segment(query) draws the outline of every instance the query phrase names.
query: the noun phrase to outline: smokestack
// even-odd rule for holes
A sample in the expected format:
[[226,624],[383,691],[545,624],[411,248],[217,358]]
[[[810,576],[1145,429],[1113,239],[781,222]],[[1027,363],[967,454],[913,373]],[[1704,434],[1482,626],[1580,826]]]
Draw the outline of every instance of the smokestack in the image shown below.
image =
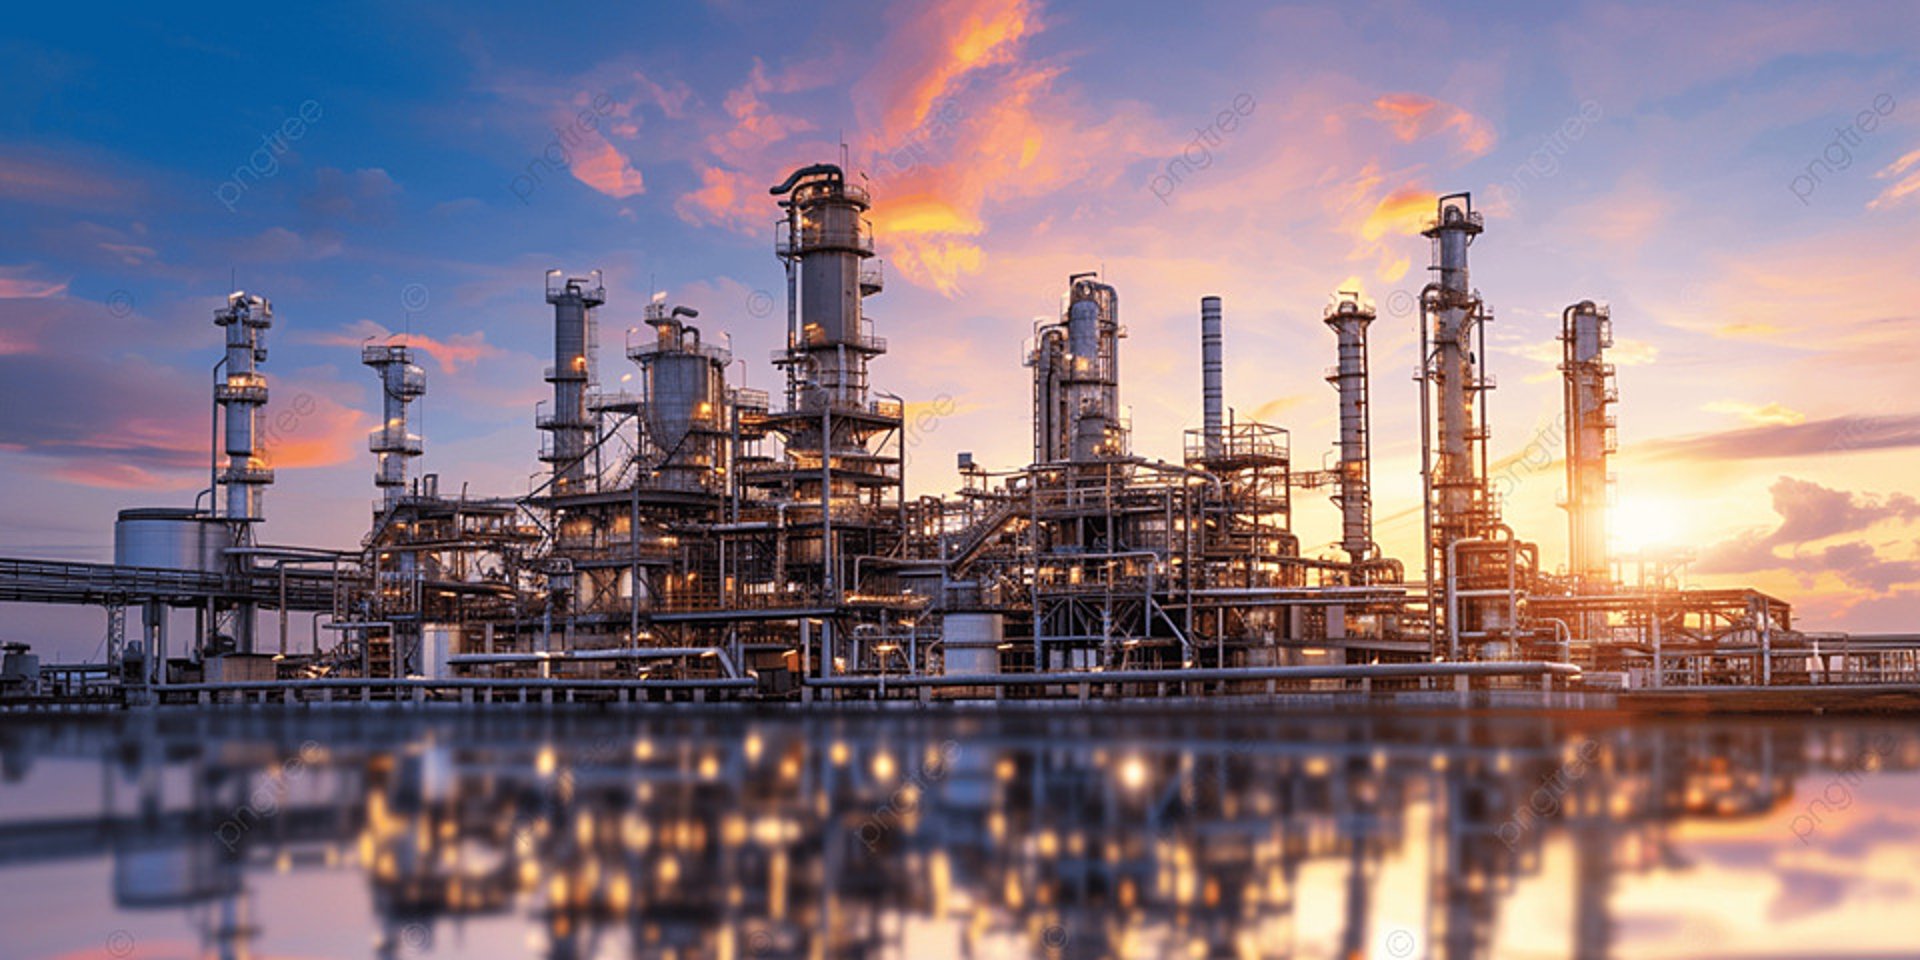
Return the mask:
[[1373,551],[1371,524],[1369,414],[1368,407],[1367,329],[1376,316],[1357,291],[1340,291],[1326,313],[1325,322],[1336,332],[1338,364],[1327,375],[1339,393],[1339,485],[1335,499],[1342,512],[1342,548],[1352,563],[1361,563],[1371,558]]
[[1202,352],[1204,439],[1205,451],[1208,458],[1221,455],[1223,415],[1222,357],[1222,328],[1221,299],[1216,296],[1208,296],[1201,299],[1201,338]]

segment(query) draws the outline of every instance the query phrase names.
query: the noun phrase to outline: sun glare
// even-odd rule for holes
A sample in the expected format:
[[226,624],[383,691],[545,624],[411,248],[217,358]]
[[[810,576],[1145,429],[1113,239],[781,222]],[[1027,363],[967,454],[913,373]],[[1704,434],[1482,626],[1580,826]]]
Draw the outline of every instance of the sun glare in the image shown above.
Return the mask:
[[1667,498],[1624,497],[1608,511],[1610,546],[1618,555],[1634,555],[1656,548],[1674,545],[1683,541],[1681,534],[1685,524],[1686,510],[1681,503]]

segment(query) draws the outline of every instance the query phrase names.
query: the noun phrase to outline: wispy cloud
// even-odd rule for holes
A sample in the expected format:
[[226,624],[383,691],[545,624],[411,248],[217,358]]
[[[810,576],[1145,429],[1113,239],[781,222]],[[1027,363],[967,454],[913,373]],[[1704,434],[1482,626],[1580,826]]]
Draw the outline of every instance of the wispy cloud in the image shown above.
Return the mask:
[[1652,456],[1713,460],[1740,460],[1829,455],[1853,451],[1893,449],[1920,446],[1920,414],[1889,416],[1844,416],[1790,423],[1771,423],[1737,430],[1649,440],[1644,446]]
[[369,342],[389,340],[398,336],[400,340],[432,358],[443,373],[451,374],[486,359],[503,356],[505,352],[487,342],[484,330],[450,334],[440,338],[418,333],[398,334],[370,320],[360,319],[339,332],[309,337],[310,342],[325,345],[358,348]]
[[1408,142],[1443,135],[1454,139],[1456,149],[1468,157],[1479,157],[1492,150],[1496,141],[1496,136],[1490,123],[1467,110],[1423,94],[1408,92],[1394,92],[1377,97],[1371,104],[1371,116],[1387,124],[1401,141]]
[[1893,181],[1867,204],[1872,210],[1890,207],[1920,195],[1920,148],[1909,152],[1875,174],[1875,178]]

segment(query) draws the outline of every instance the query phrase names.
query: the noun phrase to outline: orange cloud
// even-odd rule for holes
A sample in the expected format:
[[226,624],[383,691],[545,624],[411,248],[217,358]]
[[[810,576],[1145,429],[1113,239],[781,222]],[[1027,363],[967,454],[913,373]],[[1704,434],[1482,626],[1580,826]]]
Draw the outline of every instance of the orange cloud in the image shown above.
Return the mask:
[[1755,404],[1729,400],[1709,402],[1703,409],[1712,412],[1730,414],[1741,418],[1749,423],[1759,425],[1797,425],[1805,422],[1807,418],[1805,414],[1778,402]]
[[1492,149],[1495,139],[1491,125],[1463,108],[1416,93],[1390,93],[1374,99],[1372,106],[1374,117],[1390,126],[1398,139],[1407,142],[1440,134],[1450,134],[1458,138],[1460,150],[1469,157],[1480,157]]
[[261,456],[274,469],[293,469],[330,466],[351,461],[365,452],[369,417],[312,392],[295,394],[293,403],[276,414],[270,406],[263,418]]
[[1407,184],[1395,189],[1379,200],[1360,226],[1360,235],[1366,240],[1377,240],[1390,235],[1396,238],[1417,234],[1434,212],[1438,196],[1435,192],[1417,184]]
[[904,139],[925,122],[939,100],[949,95],[971,72],[1018,61],[1021,41],[1039,30],[1036,5],[1028,0],[945,0],[923,6],[894,8],[914,10],[911,19],[901,22],[883,48],[886,52],[870,79],[882,81],[881,85],[869,88],[883,92],[877,116],[870,119],[884,141]]
[[581,130],[581,144],[575,150],[569,169],[576,179],[603,194],[618,199],[625,199],[642,193],[646,190],[641,172],[631,164],[625,156],[599,133],[593,130]]
[[681,197],[675,204],[675,211],[683,219],[691,223],[723,226],[748,232],[760,231],[774,214],[763,189],[755,190],[757,181],[747,173],[719,166],[706,166],[700,170],[702,187]]
[[[451,374],[487,358],[503,355],[504,351],[486,342],[484,331],[450,334],[444,339],[413,333],[405,334],[401,341],[433,359],[441,372]],[[316,336],[307,341],[322,345],[348,347],[358,349],[373,340],[386,340],[395,336],[393,332],[370,320],[362,319],[350,325],[341,333]]]
[[715,152],[722,156],[737,156],[763,146],[784,140],[795,134],[814,129],[814,125],[804,118],[776,113],[762,100],[761,95],[770,92],[784,92],[796,86],[799,82],[789,75],[778,78],[769,77],[763,63],[756,57],[747,83],[730,91],[722,105],[733,122],[731,128],[721,134]]
[[1353,255],[1354,259],[1375,258],[1375,271],[1384,283],[1398,282],[1410,268],[1412,261],[1403,253],[1406,237],[1417,234],[1427,220],[1432,216],[1437,196],[1433,191],[1418,183],[1408,183],[1387,192],[1368,206],[1367,202],[1383,179],[1371,165],[1364,170],[1344,201],[1344,217],[1353,218],[1361,208],[1368,210],[1353,229],[1359,242]]

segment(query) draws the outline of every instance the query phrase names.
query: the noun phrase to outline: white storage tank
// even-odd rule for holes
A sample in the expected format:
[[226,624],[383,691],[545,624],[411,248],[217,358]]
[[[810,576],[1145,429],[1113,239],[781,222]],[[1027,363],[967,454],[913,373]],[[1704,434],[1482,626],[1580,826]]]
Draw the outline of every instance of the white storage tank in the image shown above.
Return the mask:
[[998,674],[1000,661],[999,648],[1004,639],[1004,615],[997,613],[973,612],[947,614],[942,621],[942,646],[944,657],[944,675],[956,676]]
[[231,527],[224,521],[185,508],[134,508],[120,511],[115,526],[115,561],[116,565],[175,570],[224,572],[226,565],[225,551],[233,545]]

